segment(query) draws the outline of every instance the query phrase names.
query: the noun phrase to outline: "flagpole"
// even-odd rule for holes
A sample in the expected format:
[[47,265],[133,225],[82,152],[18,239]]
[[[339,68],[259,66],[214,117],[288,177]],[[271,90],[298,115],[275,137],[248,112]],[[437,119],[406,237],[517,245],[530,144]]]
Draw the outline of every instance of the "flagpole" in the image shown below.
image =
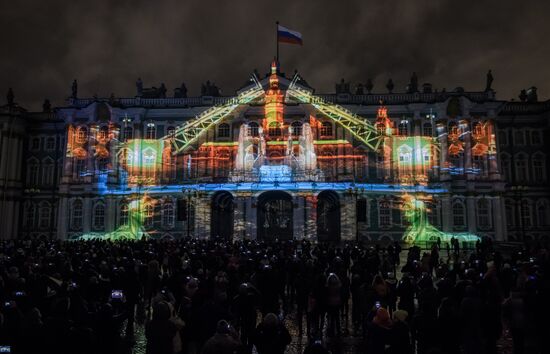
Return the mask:
[[276,56],[277,66],[279,62],[279,49],[278,32],[278,27],[279,23],[280,22],[276,21]]

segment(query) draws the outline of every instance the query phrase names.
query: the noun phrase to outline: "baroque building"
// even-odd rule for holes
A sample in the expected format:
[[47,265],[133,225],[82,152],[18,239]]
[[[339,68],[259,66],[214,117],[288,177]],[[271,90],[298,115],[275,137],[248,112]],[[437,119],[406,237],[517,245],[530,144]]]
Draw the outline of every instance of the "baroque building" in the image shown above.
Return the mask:
[[78,98],[75,82],[66,106],[52,109],[45,103],[44,112],[27,112],[8,97],[8,104],[0,108],[0,208],[4,220],[0,229],[0,237],[40,237],[70,239],[81,237],[182,237],[238,239],[306,239],[324,241],[355,240],[389,241],[402,239],[412,225],[405,206],[406,195],[422,199],[429,224],[444,233],[486,236],[499,241],[520,241],[548,236],[550,229],[550,195],[548,185],[548,156],[550,101],[538,102],[535,89],[522,93],[520,101],[498,101],[489,79],[485,91],[434,91],[429,83],[419,88],[415,73],[404,93],[393,92],[393,83],[387,83],[388,93],[373,93],[371,81],[352,90],[343,80],[335,86],[335,93],[317,95],[301,76],[286,77],[274,62],[264,78],[256,75],[232,97],[220,96],[219,88],[207,81],[198,97],[188,97],[185,85],[175,90],[174,97],[167,97],[165,87],[145,89],[139,79],[135,98]]

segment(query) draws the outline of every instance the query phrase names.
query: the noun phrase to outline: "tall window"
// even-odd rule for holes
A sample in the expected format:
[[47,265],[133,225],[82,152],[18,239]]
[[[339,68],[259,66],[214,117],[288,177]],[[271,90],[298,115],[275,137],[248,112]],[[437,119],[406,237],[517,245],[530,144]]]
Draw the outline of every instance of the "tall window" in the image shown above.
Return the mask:
[[517,182],[524,182],[528,181],[528,175],[527,158],[525,154],[518,154],[515,159],[516,171],[516,178]]
[[79,179],[81,178],[86,171],[86,166],[87,160],[83,159],[76,159],[75,162],[75,170],[76,178]]
[[550,223],[548,211],[548,201],[544,200],[539,202],[537,206],[537,217],[538,225],[542,227],[545,227],[550,225]]
[[398,127],[398,129],[399,135],[406,136],[408,135],[408,121],[401,121]]
[[46,139],[46,145],[45,149],[49,151],[51,151],[55,150],[55,138],[51,137],[50,137]]
[[84,143],[87,141],[87,128],[85,127],[79,127],[77,130],[77,135],[76,137],[77,143],[83,144]]
[[506,200],[505,202],[505,206],[506,226],[508,227],[512,227],[516,225],[515,221],[516,217],[515,213],[514,202],[510,200]]
[[505,130],[499,130],[498,133],[498,139],[499,145],[504,146],[508,145],[508,132]]
[[424,123],[423,126],[423,135],[426,136],[430,136],[430,138],[433,134],[433,130],[432,125],[431,123]]
[[156,127],[154,123],[148,123],[146,129],[146,139],[156,139]]
[[516,130],[514,133],[514,141],[515,145],[525,145],[525,135],[523,130]]
[[486,229],[491,227],[491,222],[490,203],[488,199],[483,198],[478,200],[477,205],[477,219],[478,227],[483,228],[481,229]]
[[34,228],[35,220],[36,209],[35,204],[31,203],[27,206],[27,207],[25,211],[25,225],[28,229],[32,229]]
[[168,201],[163,204],[162,215],[162,225],[163,227],[170,228],[174,226],[174,207],[171,201]]
[[124,128],[123,135],[124,133],[123,137],[124,141],[127,141],[133,139],[133,128],[131,126],[127,126]]
[[300,136],[302,133],[302,122],[296,121],[295,121],[291,124],[292,134],[294,136]]
[[427,215],[429,223],[432,225],[437,227],[440,223],[439,216],[439,202],[437,201],[433,201],[435,202],[430,203],[429,208],[427,211]]
[[104,229],[105,219],[105,207],[103,203],[99,202],[94,206],[93,213],[93,228],[96,230],[102,230]]
[[230,137],[230,127],[228,124],[224,123],[223,123],[218,126],[218,137],[222,138],[226,138]]
[[46,160],[42,166],[42,184],[46,186],[50,186],[53,185],[54,169],[53,161],[49,160]]
[[144,217],[144,224],[146,227],[150,227],[153,225],[154,217],[154,206],[151,204],[149,203],[145,205],[144,212],[145,210]]
[[449,133],[447,134],[453,139],[454,139],[458,138],[459,134],[459,128],[457,123],[455,122],[450,122],[448,128]]
[[44,229],[46,229],[50,227],[51,212],[50,204],[46,202],[44,202],[40,204],[39,213],[39,228]]
[[71,214],[70,224],[72,229],[74,230],[78,230],[82,229],[83,213],[83,206],[82,202],[80,199],[76,200],[72,203]]
[[534,145],[541,145],[542,143],[542,138],[541,131],[539,130],[532,130],[531,133],[531,144]]
[[456,227],[464,227],[465,225],[466,218],[465,217],[465,210],[464,206],[462,202],[456,201],[453,205],[453,225]]
[[483,137],[484,135],[484,131],[483,124],[479,122],[478,122],[474,124],[473,129],[473,133],[474,137],[479,138]]
[[377,132],[381,135],[384,135],[386,133],[385,129],[386,129],[385,125],[382,123],[378,123],[377,125],[376,123],[376,128]]
[[29,185],[34,186],[38,185],[39,183],[39,167],[38,163],[33,161],[34,162],[29,163],[28,168],[28,172],[27,181]]
[[277,122],[271,122],[269,125],[268,130],[269,128],[269,135],[275,137],[281,136],[282,132],[281,131],[280,124]]
[[533,223],[532,216],[532,210],[531,206],[530,201],[526,200],[522,200],[521,203],[521,221],[523,226],[526,227],[532,227]]
[[258,123],[254,122],[250,122],[249,124],[248,122],[248,134],[255,137],[259,135],[259,130],[258,132],[259,127]]
[[545,171],[545,160],[544,155],[540,154],[541,153],[536,153],[533,157],[532,163],[533,167],[533,179],[537,182],[543,182],[546,180]]
[[391,211],[389,203],[384,200],[379,202],[379,226],[382,227],[387,227],[391,226]]
[[508,154],[501,154],[501,164],[502,174],[503,174],[506,181],[510,182],[512,181],[511,164],[510,158]]
[[40,149],[40,138],[36,137],[31,140],[31,150],[35,150],[35,151]]
[[333,128],[332,123],[328,122],[323,122],[321,128],[320,134],[324,137],[332,137],[333,133]]
[[124,202],[120,205],[119,220],[119,226],[128,226],[129,224],[129,208],[127,203],[125,202]]

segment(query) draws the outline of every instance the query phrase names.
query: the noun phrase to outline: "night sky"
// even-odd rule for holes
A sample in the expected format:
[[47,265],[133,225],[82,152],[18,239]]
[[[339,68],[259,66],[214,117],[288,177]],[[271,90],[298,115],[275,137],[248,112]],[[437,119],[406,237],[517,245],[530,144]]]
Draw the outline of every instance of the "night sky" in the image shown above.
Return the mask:
[[417,72],[420,84],[430,81],[435,88],[451,90],[458,86],[471,90],[483,90],[487,69],[492,69],[495,80],[493,86],[499,99],[517,98],[521,88],[539,87],[539,100],[550,96],[550,20],[550,1],[477,0],[473,1],[443,0],[371,0],[336,1],[190,0],[165,1],[141,0],[94,1],[26,0],[11,1],[1,0],[0,5],[0,104],[4,104],[8,87],[14,87],[16,102],[32,110],[38,110],[46,96],[56,105],[62,105],[69,94],[72,80],[79,79],[79,97],[103,96],[134,97],[136,78],[141,77],[146,88],[165,82],[170,97],[174,88],[185,82],[191,95],[200,95],[200,84],[208,79],[220,86],[224,95],[231,95],[243,84],[254,69],[266,72],[275,53],[275,21],[303,34],[304,47],[281,44],[281,69],[291,75],[296,68],[318,92],[334,92],[334,82],[344,78],[355,85],[372,77],[375,92],[384,92],[387,79],[392,77],[397,91],[403,91],[413,70]]

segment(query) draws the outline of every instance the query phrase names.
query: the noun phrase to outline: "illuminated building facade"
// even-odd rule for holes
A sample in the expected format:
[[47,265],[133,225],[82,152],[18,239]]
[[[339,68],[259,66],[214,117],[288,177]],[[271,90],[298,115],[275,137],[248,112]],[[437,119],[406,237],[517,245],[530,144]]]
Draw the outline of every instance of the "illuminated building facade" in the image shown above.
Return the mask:
[[[138,95],[132,98],[69,98],[67,106],[40,113],[28,112],[12,103],[2,107],[0,151],[1,212],[7,223],[3,223],[0,236],[76,238],[81,237],[134,238],[145,237],[251,239],[306,239],[323,241],[358,240],[390,241],[403,239],[415,219],[421,220],[414,234],[428,230],[457,235],[487,236],[500,241],[544,237],[550,231],[550,195],[547,184],[550,101],[538,102],[532,95],[519,102],[497,100],[493,91],[467,92],[459,88],[451,92],[433,92],[428,84],[418,91],[416,82],[404,93],[366,93],[360,87],[352,94],[347,83],[336,84],[336,93],[316,95],[301,76],[285,77],[274,62],[265,77],[252,76],[250,83],[231,97],[219,96],[219,89],[204,85],[202,97],[189,97],[179,88],[173,98],[152,89],[138,88]],[[422,215],[408,211],[407,207],[421,204]]]

